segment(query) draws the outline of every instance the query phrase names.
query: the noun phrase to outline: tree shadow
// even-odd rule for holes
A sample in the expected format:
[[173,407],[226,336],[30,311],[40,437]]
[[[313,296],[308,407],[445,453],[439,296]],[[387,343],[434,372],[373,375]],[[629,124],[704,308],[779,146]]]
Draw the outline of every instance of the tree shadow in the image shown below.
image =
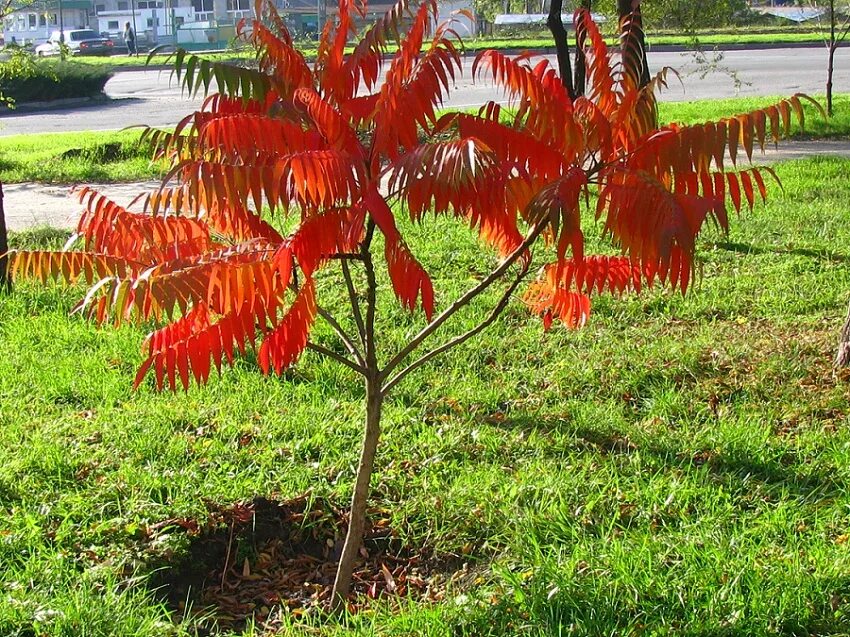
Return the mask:
[[[145,542],[149,546],[182,546],[176,551],[167,550],[148,562],[148,586],[175,616],[192,616],[194,632],[199,635],[241,630],[253,622],[271,632],[280,625],[282,614],[321,614],[330,595],[348,521],[347,515],[326,501],[305,496],[285,501],[261,498],[224,507],[208,502],[209,518],[205,521],[183,518],[168,519],[147,528]],[[406,547],[391,528],[387,510],[371,510],[360,560],[354,571],[352,587],[355,596],[348,609],[355,611],[369,604],[369,600],[392,597],[434,601],[448,575],[460,571],[461,563],[451,558],[440,558],[424,547]]]
[[145,99],[134,97],[124,97],[112,98],[106,96],[81,102],[65,103],[57,99],[55,104],[43,103],[36,105],[25,102],[18,103],[14,110],[8,109],[0,109],[0,119],[25,115],[36,115],[44,113],[53,114],[60,114],[92,109],[107,110],[144,103]]
[[745,482],[757,482],[767,487],[781,487],[798,499],[816,496],[825,498],[844,497],[850,485],[834,472],[824,469],[809,469],[804,473],[797,469],[802,464],[790,450],[767,459],[756,458],[745,449],[690,448],[670,440],[633,440],[628,433],[617,429],[598,429],[577,425],[559,417],[539,417],[528,414],[520,414],[496,422],[488,420],[490,424],[507,430],[546,433],[563,432],[574,442],[567,446],[549,445],[543,453],[552,457],[562,457],[565,452],[575,451],[591,453],[601,456],[612,456],[638,453],[651,456],[659,463],[679,471],[697,468],[708,471],[711,476],[733,488],[738,488]]
[[752,254],[756,255],[765,254],[781,254],[807,257],[820,260],[846,263],[850,262],[850,255],[846,255],[832,252],[825,250],[818,250],[806,248],[796,248],[762,247],[740,242],[726,241],[716,241],[709,244],[714,248],[742,254]]

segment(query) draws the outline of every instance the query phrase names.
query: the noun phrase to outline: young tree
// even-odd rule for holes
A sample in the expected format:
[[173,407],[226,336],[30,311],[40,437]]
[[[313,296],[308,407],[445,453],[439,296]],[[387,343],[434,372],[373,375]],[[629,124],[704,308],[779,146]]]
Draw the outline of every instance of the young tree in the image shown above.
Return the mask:
[[837,2],[833,0],[817,1],[813,0],[810,5],[816,8],[822,7],[826,13],[826,24],[823,28],[824,36],[824,41],[827,51],[826,109],[830,117],[834,114],[833,103],[833,84],[835,55],[837,50],[844,42],[850,32],[850,2],[844,6],[843,15],[841,15],[841,7],[836,8]]
[[[545,251],[553,253],[523,297],[548,328],[556,318],[571,328],[586,323],[592,293],[633,291],[660,282],[684,292],[692,276],[695,239],[708,217],[726,229],[728,203],[738,210],[766,194],[762,168],[737,168],[739,152],[751,160],[755,148],[787,131],[794,111],[803,116],[799,95],[760,111],[699,126],[658,128],[653,91],[664,84],[664,72],[641,88],[639,76],[611,63],[603,38],[585,10],[576,15],[587,61],[587,96],[573,100],[549,64],[487,51],[477,58],[473,73],[491,78],[512,98],[511,110],[489,102],[477,114],[451,113],[438,118],[437,109],[461,66],[454,33],[448,26],[433,26],[438,11],[431,0],[411,8],[402,0],[363,35],[350,55],[343,55],[357,14],[365,15],[366,6],[341,0],[336,24],[326,26],[312,69],[296,48],[271,2],[258,0],[256,19],[239,30],[257,49],[258,70],[236,69],[178,52],[175,67],[189,91],[219,89],[172,132],[147,131],[173,167],[162,188],[146,197],[146,213],[132,213],[92,190],[81,191],[86,210],[77,228],[82,250],[13,252],[11,269],[16,276],[84,280],[92,286],[78,307],[100,320],[157,319],[168,323],[148,336],[136,386],[151,372],[157,390],[203,383],[258,339],[257,360],[263,373],[282,373],[307,350],[331,358],[363,378],[365,389],[364,435],[351,502],[350,522],[332,594],[333,605],[343,604],[362,540],[369,487],[381,433],[382,406],[390,393],[406,376],[448,350],[476,336],[498,318]],[[403,238],[400,214],[424,225],[435,215],[451,215],[470,226],[501,258],[491,271],[454,301],[436,301],[431,279]],[[395,296],[404,307],[424,313],[422,328],[399,350],[387,353],[378,332],[378,261],[385,264]],[[599,196],[594,211],[620,255],[585,255],[581,203],[592,189]],[[432,345],[440,329],[493,286],[501,286],[497,301],[475,327]],[[317,281],[332,272],[340,275],[350,317],[344,322],[320,303]],[[339,343],[318,343],[311,328],[318,319],[327,323]],[[271,223],[280,215],[299,216],[298,227],[286,235]],[[388,43],[397,39],[398,51],[385,61]]]

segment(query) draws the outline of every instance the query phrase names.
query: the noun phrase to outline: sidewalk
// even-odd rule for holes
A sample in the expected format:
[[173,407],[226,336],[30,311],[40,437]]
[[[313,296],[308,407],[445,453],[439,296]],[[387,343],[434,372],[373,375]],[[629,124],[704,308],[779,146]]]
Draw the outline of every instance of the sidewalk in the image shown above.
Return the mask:
[[[78,202],[76,194],[72,192],[73,185],[48,185],[36,183],[3,184],[4,202],[7,228],[11,231],[20,231],[30,228],[48,226],[59,228],[75,228],[83,208]],[[127,205],[140,193],[156,188],[160,182],[134,182],[118,184],[87,184],[91,187],[105,194],[121,205]]]
[[[46,185],[33,183],[3,185],[7,228],[13,232],[40,226],[50,226],[60,228],[73,228],[79,218],[81,208],[68,185]],[[768,147],[764,155],[755,152],[753,159],[755,165],[820,155],[845,157],[850,158],[850,140],[829,141],[820,140],[816,141],[793,141],[781,143],[778,150]],[[88,184],[122,205],[128,205],[137,194],[157,188],[159,182],[134,182],[119,184]]]

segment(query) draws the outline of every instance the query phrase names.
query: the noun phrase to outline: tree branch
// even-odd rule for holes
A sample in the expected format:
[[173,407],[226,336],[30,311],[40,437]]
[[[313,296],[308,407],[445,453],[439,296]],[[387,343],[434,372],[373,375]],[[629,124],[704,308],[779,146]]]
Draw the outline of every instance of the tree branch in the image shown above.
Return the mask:
[[[348,292],[353,315],[357,328],[362,346],[366,348],[365,329],[363,319],[358,300],[356,291],[348,264],[346,260],[342,260],[341,265]],[[358,254],[358,259],[363,260],[362,254]]]
[[475,327],[428,352],[399,372],[383,386],[382,391],[385,394],[411,372],[425,364],[430,360],[454,347],[463,343],[484,330],[498,318],[507,305],[516,289],[528,273],[530,262],[526,262],[514,280],[502,296],[487,318]]
[[311,350],[334,360],[348,367],[354,371],[362,375],[365,375],[365,369],[361,366],[345,357],[333,351],[313,342],[308,342],[306,347]]
[[331,327],[355,359],[359,365],[365,367],[365,362],[362,355],[358,349],[354,344],[348,335],[336,320],[328,311],[317,305],[317,312]]
[[344,263],[350,260],[355,260],[357,261],[362,260],[362,255],[359,253],[334,253],[327,258],[330,260],[339,260]]
[[447,308],[425,327],[391,360],[378,377],[383,380],[410,354],[427,338],[458,311],[467,305],[480,294],[487,289],[506,272],[515,261],[523,255],[544,229],[547,222],[543,221],[534,227],[522,244],[515,250],[495,269],[484,279],[468,291]]

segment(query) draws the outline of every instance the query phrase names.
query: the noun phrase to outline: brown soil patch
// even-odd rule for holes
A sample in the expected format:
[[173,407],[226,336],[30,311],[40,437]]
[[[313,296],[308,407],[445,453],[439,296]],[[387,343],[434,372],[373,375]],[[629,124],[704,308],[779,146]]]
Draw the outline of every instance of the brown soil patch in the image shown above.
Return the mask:
[[[210,519],[202,525],[193,520],[170,519],[148,528],[149,540],[165,533],[186,533],[190,540],[189,550],[177,563],[173,560],[158,570],[151,583],[179,618],[187,612],[200,620],[208,634],[242,628],[250,618],[259,626],[273,630],[285,613],[295,616],[323,612],[328,602],[347,523],[347,515],[325,503],[301,497],[286,502],[261,498],[227,507],[210,505]],[[429,550],[405,548],[392,530],[387,512],[372,510],[369,516],[369,527],[354,576],[349,610],[355,612],[379,598],[412,598],[425,601],[438,601],[443,598],[446,583],[461,567],[458,560],[436,558]]]

